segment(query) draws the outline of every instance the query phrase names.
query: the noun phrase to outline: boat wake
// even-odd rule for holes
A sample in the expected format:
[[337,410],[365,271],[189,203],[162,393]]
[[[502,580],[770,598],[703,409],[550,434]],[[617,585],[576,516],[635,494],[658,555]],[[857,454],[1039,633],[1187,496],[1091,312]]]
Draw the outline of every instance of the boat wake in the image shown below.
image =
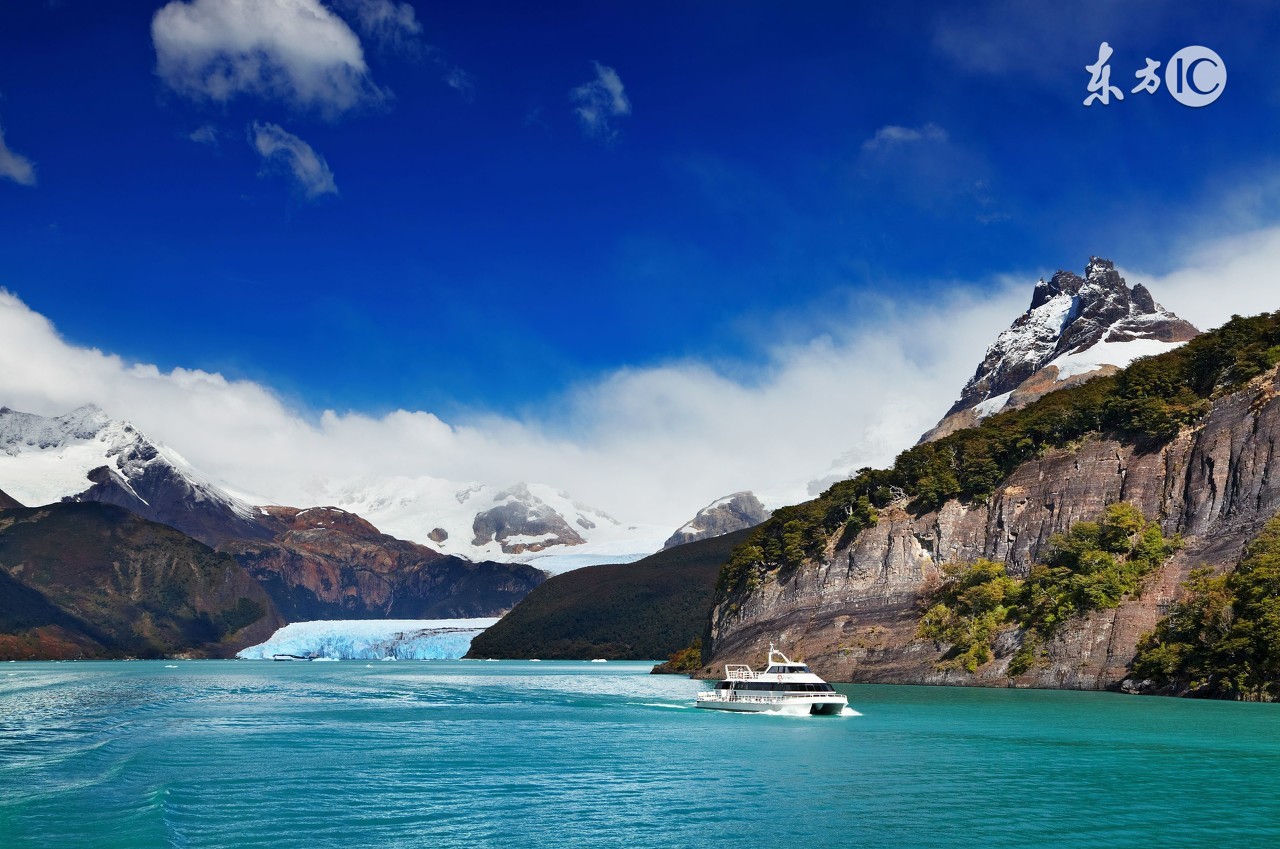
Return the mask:
[[683,710],[692,709],[692,705],[664,703],[632,703],[640,706],[661,708]]

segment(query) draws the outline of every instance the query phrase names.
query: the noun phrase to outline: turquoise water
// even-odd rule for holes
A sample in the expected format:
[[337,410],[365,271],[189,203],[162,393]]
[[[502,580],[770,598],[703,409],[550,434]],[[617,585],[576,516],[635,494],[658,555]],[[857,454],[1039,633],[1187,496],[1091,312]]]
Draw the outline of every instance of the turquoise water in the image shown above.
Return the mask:
[[841,687],[862,716],[834,718],[735,715],[689,708],[699,682],[648,674],[644,664],[423,662],[380,663],[160,662],[0,664],[0,847],[458,847],[462,846],[599,847],[748,845],[767,847],[1150,847],[1280,845],[1280,705],[1209,703],[1086,693],[863,686]]

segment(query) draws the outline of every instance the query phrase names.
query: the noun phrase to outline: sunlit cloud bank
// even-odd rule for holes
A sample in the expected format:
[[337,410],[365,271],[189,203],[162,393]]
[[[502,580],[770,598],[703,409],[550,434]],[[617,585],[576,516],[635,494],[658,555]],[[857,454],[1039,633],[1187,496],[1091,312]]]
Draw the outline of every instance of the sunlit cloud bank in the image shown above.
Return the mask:
[[[416,475],[503,485],[518,481],[549,483],[628,522],[676,526],[716,496],[751,488],[776,503],[803,500],[810,481],[864,466],[885,464],[937,421],[956,396],[994,335],[1026,307],[1035,277],[1047,268],[957,285],[930,300],[851,300],[844,320],[827,321],[820,336],[768,350],[767,365],[743,377],[693,360],[616,371],[545,402],[546,415],[472,417],[449,423],[428,412],[399,411],[378,417],[352,412],[295,410],[267,386],[182,368],[166,371],[72,344],[14,294],[0,293],[0,405],[52,415],[92,401],[174,448],[205,473],[276,502],[305,504],[318,479]],[[1146,282],[1158,300],[1203,328],[1214,326],[1230,315],[1280,309],[1274,269],[1280,266],[1279,227],[1213,245],[1189,257],[1184,268],[1156,278],[1128,269],[1129,283]]]

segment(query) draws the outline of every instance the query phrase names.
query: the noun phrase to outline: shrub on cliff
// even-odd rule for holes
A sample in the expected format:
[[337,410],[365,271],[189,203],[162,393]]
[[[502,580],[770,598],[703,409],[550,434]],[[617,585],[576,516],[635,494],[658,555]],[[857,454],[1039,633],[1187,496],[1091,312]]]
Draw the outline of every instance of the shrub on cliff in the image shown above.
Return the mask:
[[1194,571],[1184,586],[1185,594],[1158,624],[1154,632],[1141,640],[1133,667],[1134,677],[1149,679],[1171,690],[1212,697],[1259,701],[1280,701],[1280,517],[1273,518],[1250,544],[1235,571],[1221,575],[1208,568]]
[[947,564],[942,568],[946,579],[928,596],[929,607],[919,623],[918,636],[950,647],[939,666],[974,671],[992,658],[994,642],[1002,630],[1016,626],[1024,632],[1022,648],[1010,663],[1010,675],[1021,674],[1037,662],[1039,649],[1065,623],[1096,610],[1115,608],[1125,596],[1138,591],[1142,578],[1163,563],[1181,544],[1178,537],[1168,538],[1133,505],[1122,502],[1108,506],[1098,522],[1076,522],[1066,534],[1053,535],[1043,564],[1034,565],[1025,581],[1008,576],[1004,565],[983,558],[972,564]]

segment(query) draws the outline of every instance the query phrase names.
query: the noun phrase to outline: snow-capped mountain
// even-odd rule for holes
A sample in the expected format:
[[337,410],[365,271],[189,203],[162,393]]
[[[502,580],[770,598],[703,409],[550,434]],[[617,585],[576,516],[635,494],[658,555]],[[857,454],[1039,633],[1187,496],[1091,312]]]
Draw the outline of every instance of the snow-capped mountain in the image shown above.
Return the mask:
[[936,427],[922,437],[923,443],[973,425],[987,416],[1006,410],[1020,408],[1049,392],[1118,370],[1138,358],[1170,351],[1199,334],[1196,328],[1155,302],[1150,292],[1141,284],[1130,288],[1108,260],[1091,256],[1083,278],[1063,269],[1036,284],[1029,309],[998,336],[959,398]]
[[[286,530],[271,511],[233,494],[196,470],[174,450],[149,439],[128,422],[114,419],[97,407],[92,404],[52,418],[0,408],[0,487],[19,503],[35,506],[61,501],[96,501],[120,505],[148,519],[170,525],[213,547],[230,540],[270,540]],[[578,504],[568,494],[545,485],[520,483],[502,487],[424,477],[365,479],[337,484],[321,480],[308,489],[308,503],[339,507],[370,522],[383,533],[470,560],[535,563],[541,569],[557,572],[586,565],[631,562],[658,550],[667,534],[661,528],[623,524],[604,512]]]
[[226,539],[267,539],[274,534],[262,511],[231,495],[192,468],[177,452],[153,442],[127,422],[113,419],[96,406],[87,405],[60,416],[47,417],[0,408],[0,485],[16,500],[31,507],[62,501],[98,501],[124,507],[150,520],[169,525],[212,547]]
[[687,543],[719,536],[755,526],[767,520],[772,514],[751,491],[742,491],[720,498],[698,511],[694,518],[676,531],[663,545],[664,550]]
[[566,493],[546,485],[519,483],[501,488],[479,483],[462,483],[427,477],[365,479],[345,482],[315,481],[307,493],[316,502],[330,504],[364,517],[388,534],[431,546],[443,552],[473,559],[528,563],[554,573],[586,565],[632,562],[661,548],[666,533],[660,528],[622,523],[602,511],[579,504]]

